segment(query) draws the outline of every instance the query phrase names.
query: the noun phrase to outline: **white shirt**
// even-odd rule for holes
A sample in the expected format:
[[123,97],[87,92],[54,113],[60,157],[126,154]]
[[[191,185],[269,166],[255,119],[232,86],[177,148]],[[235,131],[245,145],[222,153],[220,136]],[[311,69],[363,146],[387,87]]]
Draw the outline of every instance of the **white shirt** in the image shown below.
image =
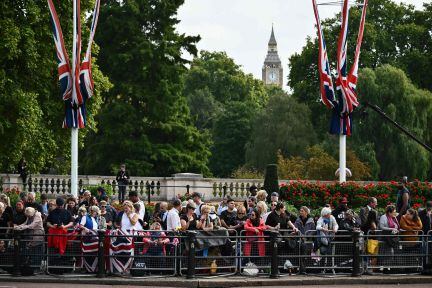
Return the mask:
[[140,205],[140,208],[138,213],[139,217],[140,220],[144,220],[145,212],[145,205],[143,201],[141,200],[137,201],[139,202],[135,202]]
[[[90,216],[90,217],[92,221],[92,230],[94,230],[98,229],[98,225],[96,220],[95,218]],[[85,216],[84,216],[81,218],[80,225],[85,226],[86,224],[87,217]]]
[[198,219],[199,219],[199,218],[201,215],[201,211],[200,211],[202,206],[204,203],[205,202],[200,202],[200,203],[195,206],[197,206],[194,212]]
[[167,216],[167,230],[170,231],[174,231],[179,227],[181,227],[180,217],[179,216],[179,212],[176,208],[172,208],[172,209],[168,211]]
[[[142,226],[141,225],[138,221],[133,226],[129,218],[126,213],[123,213],[121,221],[121,230],[127,232],[127,230],[133,230],[137,231],[142,230]],[[137,213],[132,213],[131,215],[132,217]]]

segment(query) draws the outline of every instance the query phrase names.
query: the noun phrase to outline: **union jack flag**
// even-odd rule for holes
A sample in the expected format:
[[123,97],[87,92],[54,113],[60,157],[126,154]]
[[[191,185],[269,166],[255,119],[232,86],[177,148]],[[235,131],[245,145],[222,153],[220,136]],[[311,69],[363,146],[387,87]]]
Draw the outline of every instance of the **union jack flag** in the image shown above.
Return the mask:
[[50,18],[52,26],[54,43],[55,43],[56,51],[58,66],[58,76],[60,85],[60,89],[62,97],[64,101],[71,99],[72,93],[72,79],[71,68],[70,68],[68,55],[64,44],[64,40],[60,23],[57,14],[55,7],[53,4],[52,0],[48,0],[48,4],[50,12]]
[[[125,233],[128,233],[120,229],[116,229],[109,232],[108,237],[110,239],[109,250],[109,271],[113,273],[118,272],[123,273],[129,270],[133,262],[134,254],[134,244],[133,237]],[[134,233],[131,230],[130,233]]]
[[83,255],[83,262],[85,269],[89,272],[96,272],[97,270],[98,257],[97,256],[99,249],[99,244],[97,232],[93,230],[88,230],[87,232],[83,233],[81,245],[81,247]]

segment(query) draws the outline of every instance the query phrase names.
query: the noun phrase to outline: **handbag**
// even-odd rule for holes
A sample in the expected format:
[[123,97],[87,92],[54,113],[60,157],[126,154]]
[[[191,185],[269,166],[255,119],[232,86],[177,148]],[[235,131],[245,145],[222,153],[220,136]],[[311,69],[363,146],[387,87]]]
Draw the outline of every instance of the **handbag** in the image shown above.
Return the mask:
[[256,276],[259,272],[258,268],[254,263],[250,262],[248,262],[243,270],[243,274],[247,276]]
[[378,240],[372,239],[368,239],[367,242],[367,253],[371,255],[376,255],[378,254],[379,242]]

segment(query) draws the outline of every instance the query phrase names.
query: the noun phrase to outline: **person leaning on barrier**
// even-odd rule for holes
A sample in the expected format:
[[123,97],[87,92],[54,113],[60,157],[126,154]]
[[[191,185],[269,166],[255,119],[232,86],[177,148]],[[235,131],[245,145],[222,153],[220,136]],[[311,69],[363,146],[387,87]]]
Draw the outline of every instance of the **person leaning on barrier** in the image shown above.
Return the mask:
[[89,210],[90,210],[88,214],[81,218],[80,224],[80,228],[87,232],[90,230],[106,229],[107,228],[107,224],[106,223],[105,218],[101,217],[101,212],[98,206],[91,206]]
[[15,206],[15,208],[13,214],[13,220],[12,218],[13,224],[19,225],[22,224],[26,221],[26,217],[24,213],[24,205],[23,201],[18,201]]
[[348,209],[348,201],[346,197],[342,197],[339,202],[339,206],[335,209],[333,210],[331,214],[333,215],[336,220],[338,225],[340,225],[340,223],[345,217],[345,213]]
[[107,229],[111,229],[113,224],[113,217],[111,213],[107,211],[107,203],[105,200],[101,200],[103,201],[100,201],[101,217],[103,217],[104,218],[106,223]]
[[6,212],[5,214],[6,206],[3,202],[0,202],[0,240],[8,239],[7,238],[7,234],[8,236],[9,229],[12,225],[12,220],[8,214]]
[[366,234],[370,233],[369,234],[373,231],[376,231],[378,228],[378,213],[376,210],[372,210],[368,212],[368,215],[364,223],[362,223],[361,228],[361,230]]
[[[331,209],[325,206],[321,211],[321,217],[318,219],[316,227],[317,233],[317,237],[315,242],[313,252],[317,251],[320,247],[328,247],[332,239],[332,235],[338,232],[339,226],[335,218],[331,213]],[[326,252],[321,249],[319,250],[324,254],[329,251],[329,249],[324,249]]]
[[21,231],[25,231],[26,234],[28,234],[31,240],[28,245],[32,246],[36,246],[43,245],[44,241],[44,236],[43,238],[44,233],[43,222],[41,213],[32,207],[27,207],[25,210],[26,221],[20,225],[14,225],[14,230]]
[[285,207],[283,203],[284,202],[278,202],[273,212],[270,213],[267,218],[265,223],[267,226],[268,230],[275,231],[277,231],[281,229],[285,230],[290,228],[291,229],[295,232],[299,231],[298,230],[294,225],[288,218],[286,214]]
[[299,216],[296,220],[294,224],[295,226],[302,235],[305,235],[309,232],[307,231],[311,231],[315,230],[315,223],[313,219],[310,215],[310,209],[305,206],[301,206],[299,210]]
[[235,221],[235,226],[231,227],[231,229],[235,229],[236,230],[238,235],[240,235],[240,232],[244,229],[244,225],[247,219],[246,210],[246,208],[242,205],[237,208],[237,215]]
[[216,230],[221,228],[221,222],[220,217],[216,214],[216,210],[214,206],[210,206],[210,210],[209,217],[213,224],[213,229]]
[[397,219],[398,212],[397,214],[396,209],[394,205],[388,205],[386,208],[385,214],[380,217],[379,225],[379,229],[383,231],[384,237],[383,239],[388,246],[392,248],[397,248],[399,245],[399,239],[397,235],[399,232],[400,225]]
[[255,242],[258,247],[258,252],[259,256],[265,256],[264,231],[268,229],[264,222],[261,218],[258,209],[254,209],[251,214],[250,218],[246,220],[244,227],[245,232],[246,230],[246,242],[244,248],[244,252],[243,250],[245,256],[251,256],[251,250],[256,250],[251,247]]
[[126,233],[129,233],[129,231],[138,231],[142,230],[142,228],[139,222],[139,217],[137,213],[135,213],[133,205],[131,201],[127,200],[123,202],[123,211],[121,211],[118,215],[116,220],[116,224],[120,229]]
[[196,206],[194,202],[186,204],[186,212],[180,216],[180,220],[182,229],[182,231],[188,231],[197,230],[197,219],[195,214],[194,213]]
[[423,227],[421,220],[418,215],[417,211],[411,208],[407,210],[406,214],[401,217],[400,226],[401,229],[406,231],[401,231],[401,235],[408,236],[410,237],[403,237],[402,240],[405,241],[418,241],[418,231],[421,231]]
[[223,227],[227,229],[235,229],[237,222],[236,224],[237,211],[235,207],[235,203],[233,199],[228,199],[227,202],[227,209],[223,211],[222,212],[220,216],[221,222],[222,227]]
[[340,222],[340,230],[348,231],[346,232],[341,232],[347,237],[343,237],[339,238],[339,240],[344,241],[352,241],[352,232],[356,231],[360,231],[360,224],[353,210],[349,209],[345,212],[344,218]]

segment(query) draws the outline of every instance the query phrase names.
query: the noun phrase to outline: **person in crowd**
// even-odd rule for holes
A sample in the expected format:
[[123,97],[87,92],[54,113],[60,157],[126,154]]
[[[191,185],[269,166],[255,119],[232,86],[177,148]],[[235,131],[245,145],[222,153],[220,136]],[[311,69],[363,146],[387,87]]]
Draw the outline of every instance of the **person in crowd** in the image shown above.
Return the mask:
[[210,210],[209,217],[211,222],[212,220],[213,225],[213,229],[216,230],[220,228],[221,226],[221,221],[219,215],[218,217],[215,211],[216,210],[214,206],[210,206]]
[[163,230],[167,230],[167,223],[168,207],[168,203],[166,202],[160,202],[159,205],[159,209],[155,209],[155,211],[153,215],[153,221],[161,223],[162,228]]
[[352,241],[352,232],[355,231],[361,231],[360,228],[360,223],[353,210],[349,209],[345,212],[344,220],[343,218],[342,221],[341,219],[339,229],[345,231],[339,234],[346,235],[346,237],[339,237],[338,240],[343,241]]
[[[237,210],[235,207],[235,203],[233,199],[228,199],[227,204],[227,209],[222,212],[220,216],[222,228],[223,227],[227,229],[236,229],[235,228],[237,224],[236,217],[237,219]],[[230,234],[235,233],[233,230],[231,230]]]
[[105,189],[103,187],[99,186],[96,191],[97,191],[97,199],[98,203],[103,200],[107,201],[103,198],[105,198],[105,196],[107,196]]
[[108,212],[107,209],[107,205],[108,205],[106,201],[105,200],[101,200],[99,203],[101,211],[101,218],[102,216],[105,220],[106,226],[107,229],[111,229],[113,224],[113,220],[114,220],[112,213]]
[[431,229],[432,231],[432,201],[428,201],[427,200],[425,209],[419,212],[419,217],[423,225],[423,228],[422,228],[424,236],[425,234],[426,236]]
[[396,211],[398,214],[398,220],[402,219],[401,218],[407,211],[410,207],[410,192],[407,186],[408,184],[408,179],[405,175],[402,179],[402,183],[399,188],[397,196],[396,205]]
[[46,218],[48,215],[48,199],[47,194],[43,193],[40,197],[41,203],[40,203],[42,211],[41,212],[43,220],[46,220]]
[[89,207],[90,205],[91,192],[89,190],[85,190],[83,193],[82,198],[78,205],[80,207],[84,205],[85,207]]
[[372,210],[375,210],[377,205],[377,199],[374,197],[369,197],[366,206],[361,208],[359,213],[360,221],[361,225],[363,225],[366,221],[368,217],[368,213]]
[[271,193],[270,202],[277,202],[275,203],[279,202],[279,194],[277,192],[273,192]]
[[[265,201],[259,201],[256,206],[257,209],[260,215],[265,215],[267,213],[268,209],[267,205]],[[261,191],[263,191],[262,189]]]
[[197,230],[197,220],[196,216],[194,212],[196,208],[194,202],[190,203],[186,203],[186,212],[180,216],[180,221],[182,229],[182,231],[193,230]]
[[365,235],[373,233],[378,229],[378,212],[375,210],[370,210],[368,213],[366,220],[361,224],[361,229]]
[[24,204],[22,201],[18,201],[16,204],[13,214],[13,224],[15,225],[19,225],[23,224],[26,220],[26,217],[24,213]]
[[261,215],[261,217],[264,221],[265,223],[267,219],[267,218],[270,213],[274,211],[277,204],[277,202],[270,202],[270,210],[267,212]]
[[332,214],[331,208],[325,207],[321,210],[321,217],[318,219],[317,224],[316,230],[319,231],[337,233],[339,226],[337,222],[335,217]]
[[403,231],[400,234],[405,236],[400,240],[407,241],[418,241],[418,232],[422,230],[423,226],[420,217],[418,216],[418,212],[414,209],[411,208],[407,210],[406,214],[401,217],[400,226],[400,227]]
[[256,196],[258,191],[257,185],[256,187],[255,184],[252,184],[249,188],[250,197],[251,196]]
[[64,235],[68,233],[68,229],[74,226],[72,215],[68,211],[64,209],[64,199],[58,196],[55,201],[57,207],[50,212],[47,219],[48,234],[54,235],[56,236],[48,236],[48,248],[58,248],[59,254],[63,255],[66,249],[67,243],[67,237],[60,235]]
[[258,249],[258,256],[265,256],[264,231],[268,228],[264,222],[261,218],[258,209],[254,209],[251,214],[251,218],[247,219],[244,225],[245,234],[246,238],[246,242],[244,248],[244,252],[243,250],[245,256],[250,256],[252,248],[253,243],[257,243]]
[[398,221],[396,217],[397,217],[397,213],[396,208],[394,205],[388,205],[385,210],[385,214],[380,217],[379,225],[379,229],[388,232],[392,234],[397,234],[399,230],[400,226]]
[[6,207],[6,205],[2,202],[0,202],[0,238],[1,240],[6,239],[9,231],[9,228],[12,227],[12,218],[10,218],[9,214],[5,213]]
[[220,216],[221,216],[222,212],[226,210],[227,210],[228,206],[228,203],[227,205],[229,198],[230,200],[230,197],[226,195],[225,194],[222,200],[219,204],[217,211],[217,215]]
[[29,256],[29,264],[36,267],[41,265],[42,260],[42,256],[44,252],[44,239],[44,226],[41,212],[32,207],[27,207],[24,213],[27,217],[25,222],[20,225],[14,226],[14,230],[21,231],[23,232],[26,238],[25,244],[25,248],[26,252]]
[[29,207],[33,207],[35,209],[40,212],[42,212],[42,208],[41,205],[36,202],[36,193],[34,192],[29,192],[27,196],[27,201],[23,204],[25,204],[25,208]]
[[104,217],[100,217],[101,215],[101,211],[99,207],[97,206],[91,206],[89,209],[89,213],[88,213],[83,217],[81,218],[80,223],[80,227],[84,232],[89,233],[89,230],[93,230],[104,229],[104,231],[107,227],[107,224]]
[[27,192],[24,191],[19,194],[20,200],[18,200],[24,203],[28,202],[27,201]]
[[66,201],[66,210],[75,218],[77,217],[78,213],[78,209],[79,207],[77,206],[76,199],[73,197],[68,197]]
[[98,201],[96,197],[95,196],[91,196],[89,200],[89,206],[86,208],[90,209],[91,206],[98,206]]
[[199,219],[201,215],[201,208],[204,204],[205,203],[201,200],[202,198],[201,193],[197,192],[194,192],[191,197],[193,200],[196,206],[195,214]]
[[285,211],[285,207],[283,202],[278,202],[273,212],[270,213],[267,218],[265,223],[267,226],[268,230],[277,231],[281,229],[284,230],[288,229],[292,229],[295,232],[299,231],[298,230],[294,225],[288,218]]
[[[159,222],[155,222],[151,224],[150,229],[152,231],[143,232],[143,240],[144,248],[142,253],[145,255],[158,256],[166,256],[166,247],[170,242],[170,241],[166,234],[162,230],[162,228]],[[158,258],[159,262],[164,261],[164,257]],[[159,263],[159,267],[163,267],[162,263]]]
[[318,219],[316,227],[318,237],[315,238],[314,245],[311,255],[313,259],[319,260],[319,258],[316,258],[316,252],[319,248],[322,255],[327,255],[331,253],[330,245],[333,238],[334,234],[336,234],[339,228],[339,226],[335,218],[332,214],[331,208],[325,206],[321,211],[321,217]]
[[313,219],[310,215],[310,209],[305,206],[301,206],[299,210],[299,216],[295,222],[294,224],[295,226],[302,235],[307,235],[308,232],[311,231],[315,230],[315,223]]
[[49,214],[49,213],[55,209],[56,209],[57,205],[56,204],[56,199],[52,199],[48,201],[48,216]]
[[176,231],[180,229],[181,229],[181,223],[179,214],[181,209],[181,202],[178,198],[173,201],[173,207],[170,211],[169,209],[166,219],[167,225],[167,231]]
[[139,215],[135,212],[132,201],[126,200],[123,203],[122,208],[123,206],[123,211],[118,214],[117,224],[120,228],[120,229],[126,233],[133,233],[136,231],[141,231],[142,227],[139,222]]
[[348,204],[347,206],[348,201],[346,197],[342,197],[339,202],[339,206],[331,212],[332,216],[336,219],[338,225],[340,225],[340,223],[344,218],[345,220],[345,213],[348,209]]
[[[257,196],[256,197],[258,202],[261,201],[262,201],[266,202],[267,200],[268,195],[266,191],[264,190],[260,190],[257,192]],[[261,213],[260,215],[262,215]]]
[[240,235],[240,233],[243,229],[244,231],[244,225],[247,219],[246,210],[246,208],[242,205],[237,208],[237,210],[235,222],[235,226],[231,226],[231,229],[235,229],[236,230],[238,235]]
[[80,207],[79,207],[76,215],[73,215],[71,214],[74,220],[74,224],[79,225],[79,224],[81,221],[81,219],[87,216],[87,209],[84,205]]
[[252,212],[256,207],[256,205],[257,201],[255,196],[249,196],[247,200],[247,214],[248,218],[249,218]]
[[101,197],[103,202],[104,200],[106,203],[106,211],[111,214],[113,222],[114,224],[114,222],[117,217],[117,212],[116,210],[110,202],[109,199],[108,194],[107,196],[106,194]]
[[137,213],[139,214],[139,219],[143,221],[144,221],[145,211],[145,206],[143,201],[138,197],[138,193],[135,191],[130,191],[129,194],[129,199],[133,204],[137,204],[139,205],[139,209]]
[[5,194],[0,194],[0,202],[4,204],[5,206],[4,212],[10,220],[11,222],[13,218],[13,210],[10,204],[10,200],[8,196]]
[[213,223],[211,220],[209,215],[211,210],[211,207],[207,205],[203,205],[201,211],[201,215],[198,222],[197,223],[197,229],[200,230],[208,231],[212,231],[214,227],[213,228]]
[[24,157],[22,158],[21,158],[18,164],[18,173],[20,176],[24,185],[27,184],[28,171],[27,170],[27,163]]
[[118,184],[119,196],[119,201],[122,203],[124,201],[125,197],[126,189],[129,182],[130,177],[128,171],[126,170],[126,166],[125,164],[121,164],[120,169],[117,174],[116,176],[116,180]]

